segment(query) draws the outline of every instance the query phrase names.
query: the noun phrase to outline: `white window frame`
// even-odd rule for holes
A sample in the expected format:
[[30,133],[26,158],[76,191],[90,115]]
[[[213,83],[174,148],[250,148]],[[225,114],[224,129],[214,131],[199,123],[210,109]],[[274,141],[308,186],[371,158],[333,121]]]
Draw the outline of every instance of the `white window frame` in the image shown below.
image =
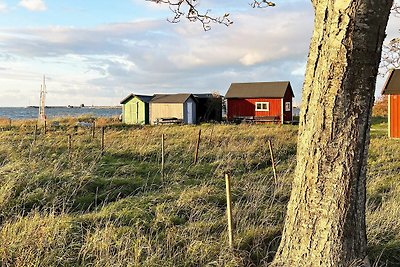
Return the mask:
[[291,111],[291,102],[285,102],[285,112],[287,112]]
[[[255,102],[255,110],[258,111],[269,111],[269,106],[270,106],[269,104],[271,103],[267,102]],[[261,107],[260,109],[257,107],[259,103],[260,105],[261,103]],[[266,108],[263,108],[263,105],[266,104]]]

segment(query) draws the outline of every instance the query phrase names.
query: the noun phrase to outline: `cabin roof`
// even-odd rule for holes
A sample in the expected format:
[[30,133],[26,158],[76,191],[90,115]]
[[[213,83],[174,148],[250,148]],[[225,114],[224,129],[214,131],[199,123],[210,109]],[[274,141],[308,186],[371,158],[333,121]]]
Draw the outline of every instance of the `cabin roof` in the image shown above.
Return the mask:
[[185,103],[190,97],[194,99],[195,101],[195,99],[192,94],[186,93],[182,93],[180,94],[157,94],[152,98],[151,103]]
[[232,83],[225,97],[226,98],[283,98],[288,88],[294,98],[294,94],[289,81],[280,81],[278,82],[264,82],[242,83]]
[[149,103],[153,97],[154,96],[143,95],[131,94],[129,95],[120,102],[120,104],[124,104],[128,102],[130,100],[135,97],[139,98],[140,100],[146,103]]
[[391,70],[383,88],[382,93],[382,95],[397,94],[395,95],[400,94],[400,69],[393,69],[395,70]]

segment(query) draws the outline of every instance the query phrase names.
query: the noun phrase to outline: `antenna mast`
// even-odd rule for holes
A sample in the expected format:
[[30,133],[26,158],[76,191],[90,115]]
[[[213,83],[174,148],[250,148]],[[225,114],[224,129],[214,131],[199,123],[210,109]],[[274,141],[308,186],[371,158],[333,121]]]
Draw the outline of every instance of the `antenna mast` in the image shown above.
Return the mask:
[[43,122],[44,121],[46,120],[45,109],[45,96],[47,92],[46,91],[45,76],[43,76],[43,84],[41,85],[40,98],[39,115],[38,120]]

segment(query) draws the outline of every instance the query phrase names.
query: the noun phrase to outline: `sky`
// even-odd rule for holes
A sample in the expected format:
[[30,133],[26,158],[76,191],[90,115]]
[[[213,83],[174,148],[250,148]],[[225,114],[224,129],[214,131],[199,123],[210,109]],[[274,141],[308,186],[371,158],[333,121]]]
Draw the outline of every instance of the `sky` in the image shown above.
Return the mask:
[[[276,0],[277,7],[262,9],[254,9],[249,6],[249,0],[201,0],[199,9],[208,11],[217,16],[228,12],[234,23],[228,27],[213,24],[210,31],[205,32],[200,24],[184,20],[176,24],[166,22],[172,15],[168,7],[143,0],[70,0],[66,1],[52,0],[0,0],[0,107],[38,105],[42,78],[46,75],[47,92],[46,105],[116,105],[130,93],[143,94],[188,92],[192,93],[217,92],[224,95],[232,82],[279,81],[291,81],[295,95],[294,103],[301,103],[301,92],[313,23],[313,10],[309,0]],[[387,41],[399,36],[399,19],[392,15],[387,31]],[[383,86],[384,78],[378,77],[377,96]]]

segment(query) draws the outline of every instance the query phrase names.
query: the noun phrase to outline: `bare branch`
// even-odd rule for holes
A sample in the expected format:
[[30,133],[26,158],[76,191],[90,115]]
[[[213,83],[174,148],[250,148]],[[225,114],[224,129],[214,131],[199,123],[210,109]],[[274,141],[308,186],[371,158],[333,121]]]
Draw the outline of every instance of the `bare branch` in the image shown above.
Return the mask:
[[210,10],[204,12],[200,12],[198,8],[197,8],[199,0],[145,0],[147,1],[154,2],[158,4],[168,4],[171,11],[173,12],[174,16],[167,20],[172,23],[177,23],[181,20],[182,16],[192,22],[200,22],[204,30],[207,31],[211,29],[211,23],[224,24],[222,25],[228,26],[234,23],[230,20],[228,12],[222,16],[218,17],[209,16]]
[[[230,14],[228,13],[218,17],[210,15],[210,10],[203,12],[199,12],[198,6],[199,0],[145,0],[159,4],[168,4],[170,9],[173,13],[173,17],[167,20],[172,23],[179,23],[182,17],[187,19],[192,22],[200,22],[204,30],[207,31],[211,29],[211,23],[221,24],[227,26],[231,25],[233,23],[230,18]],[[261,1],[254,0],[254,2],[250,4],[253,8],[262,8],[274,6],[276,5],[273,2],[264,0],[259,0]]]
[[381,61],[379,74],[382,76],[385,76],[387,72],[391,70],[391,69],[395,69],[400,67],[400,38],[395,38],[390,41],[389,44],[383,46],[382,57]]
[[256,8],[262,8],[271,7],[275,6],[275,3],[270,1],[262,0],[259,1],[255,0],[250,5],[251,7]]

